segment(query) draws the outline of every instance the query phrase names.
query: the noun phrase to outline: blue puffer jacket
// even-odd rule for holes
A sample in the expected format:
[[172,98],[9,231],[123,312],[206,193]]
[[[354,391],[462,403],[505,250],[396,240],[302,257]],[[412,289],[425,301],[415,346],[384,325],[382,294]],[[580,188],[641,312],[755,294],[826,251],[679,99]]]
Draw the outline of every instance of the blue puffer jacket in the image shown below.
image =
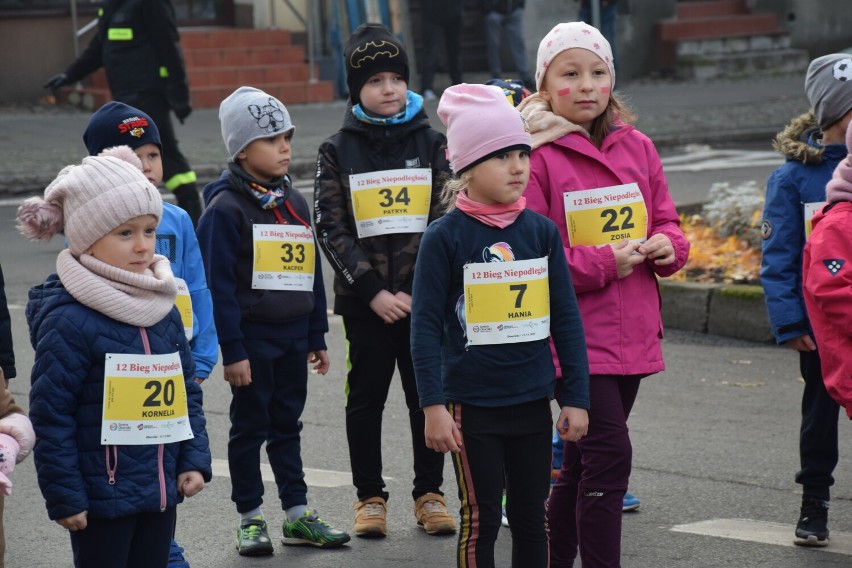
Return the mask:
[[802,292],[802,252],[805,242],[804,204],[825,201],[825,187],[838,163],[848,154],[845,144],[822,145],[818,139],[821,135],[811,113],[793,120],[774,142],[775,147],[787,160],[771,174],[767,182],[762,228],[763,235],[760,279],[764,290],[765,302],[773,334],[779,344],[811,332]]
[[[212,477],[211,460],[202,406],[202,390],[194,380],[194,364],[177,310],[156,324],[145,329],[152,354],[181,353],[193,439],[164,445],[104,446],[100,443],[106,353],[145,354],[140,328],[116,321],[77,302],[54,274],[45,283],[30,290],[26,314],[35,353],[29,413],[37,436],[34,457],[38,480],[51,520],[62,519],[87,510],[90,517],[115,518],[143,512],[155,512],[175,505],[182,500],[177,490],[177,474],[188,471],[199,471],[207,482]],[[108,472],[107,454],[115,471],[113,485]]]
[[174,276],[185,281],[190,294],[193,317],[193,331],[190,345],[196,365],[195,376],[204,379],[208,377],[218,359],[218,339],[214,323],[212,297],[206,281],[206,276],[197,238],[189,215],[182,209],[164,201],[162,217],[156,233],[156,253],[164,256],[169,260]]

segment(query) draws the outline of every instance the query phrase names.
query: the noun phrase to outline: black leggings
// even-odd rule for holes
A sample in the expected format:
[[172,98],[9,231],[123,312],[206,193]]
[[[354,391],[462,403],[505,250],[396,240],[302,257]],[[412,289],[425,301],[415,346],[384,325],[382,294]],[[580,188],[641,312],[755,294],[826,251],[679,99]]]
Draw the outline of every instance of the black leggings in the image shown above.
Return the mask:
[[171,507],[160,513],[144,513],[111,519],[89,517],[86,530],[70,532],[75,558],[75,565],[81,568],[163,568],[167,567],[175,520],[176,507]]
[[549,399],[542,399],[506,407],[485,408],[451,403],[448,408],[462,434],[462,452],[453,455],[459,495],[461,523],[456,565],[460,568],[492,568],[494,564],[494,547],[501,524],[501,504],[505,470],[507,516],[511,527],[512,543],[512,567],[545,568],[548,564],[548,544],[545,529],[545,501],[548,495],[551,465],[551,434],[553,425]]

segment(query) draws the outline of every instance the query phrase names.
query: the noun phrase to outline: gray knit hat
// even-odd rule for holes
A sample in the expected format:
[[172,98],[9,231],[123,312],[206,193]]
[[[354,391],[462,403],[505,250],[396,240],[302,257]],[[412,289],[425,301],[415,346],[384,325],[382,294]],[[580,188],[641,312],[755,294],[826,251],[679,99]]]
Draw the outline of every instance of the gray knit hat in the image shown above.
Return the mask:
[[242,85],[222,101],[219,108],[219,116],[223,138],[229,154],[229,161],[235,161],[237,155],[252,142],[259,139],[270,138],[282,133],[293,133],[295,129],[286,107],[276,98],[258,89]]
[[814,111],[817,122],[822,129],[830,126],[842,118],[852,107],[852,54],[842,53],[835,53],[822,56],[812,61],[808,68],[805,81],[805,93]]

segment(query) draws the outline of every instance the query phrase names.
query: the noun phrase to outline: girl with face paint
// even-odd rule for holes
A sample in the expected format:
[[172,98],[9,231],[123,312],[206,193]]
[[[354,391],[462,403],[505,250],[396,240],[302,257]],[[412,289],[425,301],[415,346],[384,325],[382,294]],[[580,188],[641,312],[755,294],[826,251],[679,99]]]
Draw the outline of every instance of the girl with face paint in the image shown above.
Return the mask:
[[586,438],[565,442],[563,463],[549,499],[547,514],[551,568],[571,567],[579,553],[584,568],[619,567],[622,507],[632,465],[632,448],[626,424],[642,378],[665,370],[661,347],[662,327],[657,277],[670,276],[684,266],[690,246],[679,227],[679,218],[667,186],[659,157],[652,141],[629,124],[633,117],[614,92],[615,74],[610,45],[597,29],[579,21],[556,25],[539,44],[535,85],[538,91],[518,105],[532,133],[531,176],[524,194],[528,208],[552,218],[559,228],[585,330],[590,374],[589,430]]

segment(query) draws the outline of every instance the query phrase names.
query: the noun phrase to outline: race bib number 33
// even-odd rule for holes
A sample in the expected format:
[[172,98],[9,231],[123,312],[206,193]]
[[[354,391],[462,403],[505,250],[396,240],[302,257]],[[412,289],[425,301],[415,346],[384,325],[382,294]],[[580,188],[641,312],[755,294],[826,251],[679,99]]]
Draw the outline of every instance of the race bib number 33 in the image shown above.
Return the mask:
[[570,246],[584,245],[589,246],[599,246],[612,245],[625,241],[644,242],[647,235],[647,211],[641,191],[636,183],[624,185],[568,192],[563,194],[567,229]]
[[547,258],[500,263],[475,263],[464,266],[464,287],[467,340],[469,345],[512,343],[537,340],[548,337],[550,321],[549,306],[549,290]]
[[252,276],[252,287],[256,289],[313,291],[316,252],[311,228],[297,225],[259,224],[253,226],[254,252],[254,268]]

